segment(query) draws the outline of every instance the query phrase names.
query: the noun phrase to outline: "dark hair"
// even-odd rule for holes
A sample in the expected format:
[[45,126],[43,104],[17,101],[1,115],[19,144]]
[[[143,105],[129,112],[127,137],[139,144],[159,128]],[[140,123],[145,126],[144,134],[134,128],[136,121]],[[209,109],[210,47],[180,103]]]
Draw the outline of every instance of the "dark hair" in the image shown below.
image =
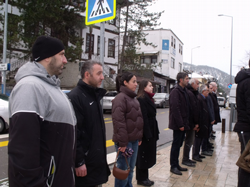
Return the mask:
[[139,90],[138,88],[137,98],[141,97],[142,99],[144,97],[145,93],[144,89],[145,89],[150,81],[144,80],[142,80],[139,84]]
[[249,69],[250,67],[250,58],[249,60]]
[[98,65],[102,66],[102,64],[101,63],[96,61],[89,60],[87,61],[82,64],[81,71],[81,78],[84,78],[85,76],[85,72],[87,72],[87,71],[91,74],[92,74],[92,70],[93,66],[97,64]]
[[176,78],[178,83],[180,83],[180,79],[184,79],[183,80],[187,77],[185,76],[188,76],[188,74],[184,72],[180,72],[177,74],[177,78]]
[[117,92],[120,92],[120,87],[121,85],[125,86],[124,83],[124,81],[129,82],[134,75],[135,77],[135,75],[129,72],[124,72],[121,74],[117,75],[116,80],[116,88]]

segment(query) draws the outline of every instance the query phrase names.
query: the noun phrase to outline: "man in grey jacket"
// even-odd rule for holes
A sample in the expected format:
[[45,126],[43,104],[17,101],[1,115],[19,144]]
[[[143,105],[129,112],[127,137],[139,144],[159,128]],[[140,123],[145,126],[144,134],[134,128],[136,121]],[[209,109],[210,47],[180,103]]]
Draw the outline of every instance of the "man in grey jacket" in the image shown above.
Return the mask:
[[61,74],[64,66],[67,62],[65,55],[64,47],[61,41],[55,38],[46,36],[42,36],[37,38],[32,48],[33,62],[28,62],[19,69],[15,78],[17,83],[12,92],[9,99],[9,107],[10,121],[8,155],[9,153],[9,186],[12,187],[59,187],[74,187],[74,167],[75,129],[76,121],[73,108],[67,97],[60,89],[60,80],[56,77]]

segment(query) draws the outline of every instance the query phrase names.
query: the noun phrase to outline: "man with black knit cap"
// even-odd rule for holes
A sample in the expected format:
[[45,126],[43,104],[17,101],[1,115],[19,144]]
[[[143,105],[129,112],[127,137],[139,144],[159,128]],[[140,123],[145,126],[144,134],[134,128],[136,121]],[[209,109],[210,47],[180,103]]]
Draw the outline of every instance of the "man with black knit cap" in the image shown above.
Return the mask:
[[67,61],[65,55],[64,46],[61,41],[55,38],[46,36],[39,36],[32,47],[33,62],[28,62],[19,69],[15,77],[17,83],[12,92],[9,99],[9,110],[10,118],[9,141],[8,149],[9,159],[9,187],[59,187],[74,187],[74,160],[75,138],[75,130],[76,120],[73,108],[66,95],[60,89],[60,80],[56,77],[61,74],[63,68]]

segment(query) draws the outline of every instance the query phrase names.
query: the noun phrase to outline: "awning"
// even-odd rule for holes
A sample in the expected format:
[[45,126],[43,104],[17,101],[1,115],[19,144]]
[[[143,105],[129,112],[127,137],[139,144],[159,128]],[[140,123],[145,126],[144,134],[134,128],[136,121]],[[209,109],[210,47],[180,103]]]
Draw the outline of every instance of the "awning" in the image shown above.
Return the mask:
[[137,52],[137,54],[142,54],[144,56],[156,55],[160,52],[158,51],[149,51],[145,52]]

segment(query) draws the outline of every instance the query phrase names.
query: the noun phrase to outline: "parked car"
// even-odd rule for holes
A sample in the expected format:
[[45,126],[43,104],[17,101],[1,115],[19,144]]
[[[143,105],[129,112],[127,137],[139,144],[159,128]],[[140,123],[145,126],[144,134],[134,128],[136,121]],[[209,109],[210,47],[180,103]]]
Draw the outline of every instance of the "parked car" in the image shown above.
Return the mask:
[[117,95],[117,91],[111,91],[107,92],[103,98],[103,112],[105,113],[107,110],[111,110],[112,108],[112,101],[115,97]]
[[7,95],[1,94],[0,95],[0,134],[4,132],[9,129],[9,97]]
[[164,108],[169,107],[169,94],[167,93],[156,93],[153,98],[154,98],[156,107],[159,107]]
[[226,105],[225,107],[226,103],[226,99],[223,97],[217,97],[219,107],[224,107],[225,109]]
[[68,93],[72,90],[62,90],[66,95]]

